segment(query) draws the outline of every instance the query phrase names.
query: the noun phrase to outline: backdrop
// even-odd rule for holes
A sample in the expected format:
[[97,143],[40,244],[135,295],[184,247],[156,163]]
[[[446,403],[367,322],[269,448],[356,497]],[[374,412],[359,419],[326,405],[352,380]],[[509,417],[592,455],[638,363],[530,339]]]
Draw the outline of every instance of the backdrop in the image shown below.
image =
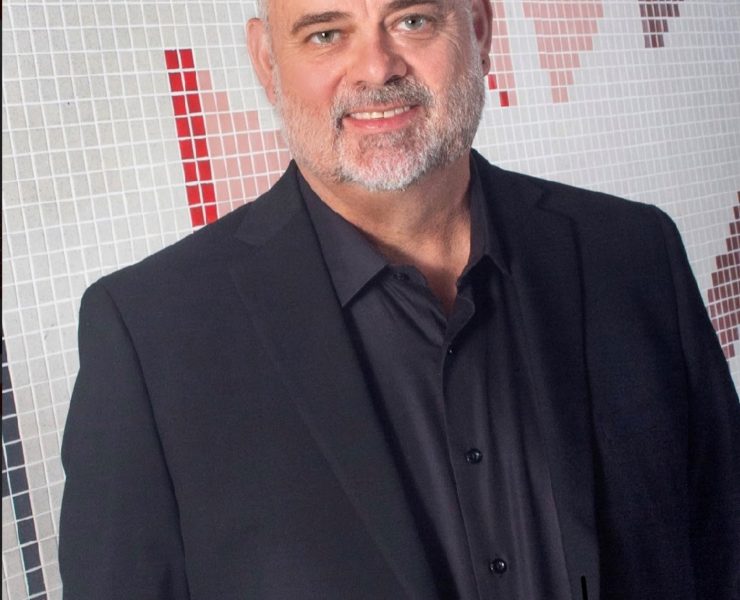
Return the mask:
[[[56,552],[59,508],[64,479],[59,452],[69,399],[78,365],[76,334],[78,301],[85,287],[102,275],[140,259],[267,190],[289,160],[273,114],[256,83],[245,52],[245,21],[256,12],[251,1],[211,0],[93,0],[6,0],[2,7],[3,280],[2,429],[3,600],[62,597]],[[494,0],[493,74],[487,79],[487,106],[475,146],[501,166],[658,205],[675,219],[683,235],[695,273],[736,380],[740,381],[738,329],[740,282],[740,0]]]

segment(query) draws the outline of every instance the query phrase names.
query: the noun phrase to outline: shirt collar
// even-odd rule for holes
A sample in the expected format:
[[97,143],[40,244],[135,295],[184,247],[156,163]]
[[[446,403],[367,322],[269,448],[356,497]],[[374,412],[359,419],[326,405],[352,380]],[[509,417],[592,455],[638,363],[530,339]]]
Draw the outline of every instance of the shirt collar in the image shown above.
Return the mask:
[[319,240],[321,250],[341,306],[345,307],[360,291],[367,283],[386,267],[387,261],[366,238],[362,232],[323,202],[298,172],[299,186],[311,220]]
[[502,273],[509,274],[508,262],[505,260],[500,238],[497,233],[493,220],[491,208],[489,204],[495,200],[495,194],[493,190],[488,190],[488,195],[483,189],[482,183],[476,162],[471,155],[470,166],[471,179],[470,187],[471,235],[471,251],[469,261],[464,273],[477,264],[483,256],[488,257]]
[[[299,187],[320,244],[321,250],[340,303],[343,308],[373,279],[390,264],[362,232],[323,202],[313,190],[298,171]],[[471,157],[470,209],[471,213],[471,249],[470,258],[461,278],[477,265],[483,257],[488,257],[503,273],[509,273],[498,237],[494,235],[489,209],[475,162]]]

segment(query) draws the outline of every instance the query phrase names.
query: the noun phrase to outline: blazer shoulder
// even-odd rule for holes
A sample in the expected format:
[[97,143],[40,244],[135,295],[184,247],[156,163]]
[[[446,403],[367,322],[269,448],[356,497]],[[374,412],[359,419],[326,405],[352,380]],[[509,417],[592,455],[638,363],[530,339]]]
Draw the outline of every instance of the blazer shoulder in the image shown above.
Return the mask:
[[506,212],[526,217],[530,210],[542,210],[567,218],[583,233],[592,232],[596,234],[631,234],[660,235],[666,228],[673,229],[674,225],[668,215],[652,204],[622,198],[608,193],[591,190],[526,174],[512,172],[490,164],[481,157],[484,164],[478,163],[478,169],[488,201],[503,208]]
[[292,214],[298,192],[295,174],[295,166],[291,164],[279,181],[269,190],[258,198],[239,207],[215,221],[141,260],[102,277],[97,282],[113,295],[123,291],[129,294],[132,289],[161,290],[163,286],[171,290],[179,286],[207,285],[208,281],[222,273],[234,257],[246,258],[251,241],[279,229]]
[[130,288],[155,289],[168,282],[178,279],[191,279],[198,274],[201,266],[218,264],[220,257],[223,253],[222,245],[224,240],[228,239],[228,232],[246,211],[246,205],[216,221],[159,250],[139,261],[103,276],[94,285],[102,286],[115,296],[117,291]]

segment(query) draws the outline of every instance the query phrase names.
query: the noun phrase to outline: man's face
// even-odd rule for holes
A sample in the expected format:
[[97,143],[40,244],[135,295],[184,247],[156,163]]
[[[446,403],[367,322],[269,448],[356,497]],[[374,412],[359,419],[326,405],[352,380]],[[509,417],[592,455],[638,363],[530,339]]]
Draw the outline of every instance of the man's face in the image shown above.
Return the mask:
[[249,45],[259,75],[281,116],[289,146],[299,165],[326,183],[355,183],[372,191],[404,189],[434,169],[448,165],[468,152],[477,128],[484,101],[482,58],[488,55],[490,8],[485,0],[269,0],[269,31],[249,29],[263,37],[261,50]]

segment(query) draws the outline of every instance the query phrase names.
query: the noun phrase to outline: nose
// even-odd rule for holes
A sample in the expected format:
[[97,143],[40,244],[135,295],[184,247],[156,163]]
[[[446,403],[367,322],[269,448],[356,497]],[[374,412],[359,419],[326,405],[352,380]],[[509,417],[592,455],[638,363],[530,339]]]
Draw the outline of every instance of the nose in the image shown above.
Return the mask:
[[358,86],[377,87],[385,85],[393,81],[404,77],[408,71],[408,66],[398,49],[394,45],[394,41],[388,33],[381,30],[366,34],[356,45],[352,62],[348,70],[348,76],[351,83]]

